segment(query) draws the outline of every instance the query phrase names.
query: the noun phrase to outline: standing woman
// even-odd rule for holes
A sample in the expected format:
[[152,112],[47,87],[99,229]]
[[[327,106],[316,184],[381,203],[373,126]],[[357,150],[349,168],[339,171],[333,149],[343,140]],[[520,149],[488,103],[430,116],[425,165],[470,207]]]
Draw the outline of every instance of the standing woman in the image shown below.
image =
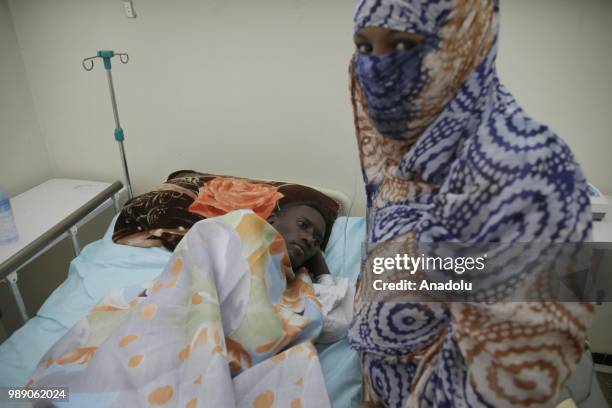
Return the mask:
[[370,283],[372,258],[381,254],[393,257],[398,246],[408,248],[416,242],[506,243],[525,242],[582,242],[590,238],[591,216],[585,179],[568,146],[547,127],[530,119],[500,82],[496,72],[499,9],[497,0],[361,0],[356,9],[354,38],[357,50],[351,64],[351,89],[361,164],[366,186],[368,213],[367,258],[356,300],[356,313],[349,335],[350,344],[360,353],[364,376],[364,401],[391,407],[485,406],[504,407],[542,407],[555,405],[557,396],[581,357],[585,338],[594,310],[591,304],[549,302],[519,303],[393,303],[394,294],[376,295]]

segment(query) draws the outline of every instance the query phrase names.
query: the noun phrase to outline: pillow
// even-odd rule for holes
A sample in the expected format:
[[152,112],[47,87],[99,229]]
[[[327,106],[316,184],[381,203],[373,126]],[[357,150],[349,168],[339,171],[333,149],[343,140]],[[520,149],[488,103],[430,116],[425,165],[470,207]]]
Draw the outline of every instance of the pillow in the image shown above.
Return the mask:
[[120,213],[115,226],[113,237],[114,243],[143,247],[162,246],[172,251],[192,225],[203,219],[225,214],[238,209],[251,209],[266,220],[273,212],[286,205],[296,202],[301,202],[315,207],[324,217],[327,227],[322,248],[326,245],[330,235],[333,223],[337,217],[340,209],[340,204],[328,196],[312,188],[297,184],[282,182],[254,180],[238,177],[201,173],[190,170],[182,170],[170,174],[165,182],[154,190],[135,197],[128,201]]
[[334,276],[347,278],[354,283],[356,283],[360,274],[362,258],[362,251],[363,245],[366,240],[366,222],[364,217],[339,217],[334,223],[329,240],[325,248],[325,258],[330,271]]

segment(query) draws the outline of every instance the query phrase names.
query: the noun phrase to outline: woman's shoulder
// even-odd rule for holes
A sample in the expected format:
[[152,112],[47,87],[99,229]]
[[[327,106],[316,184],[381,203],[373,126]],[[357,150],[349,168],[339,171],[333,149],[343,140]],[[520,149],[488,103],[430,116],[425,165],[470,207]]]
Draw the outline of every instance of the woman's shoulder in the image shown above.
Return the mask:
[[494,116],[479,128],[474,138],[464,145],[462,156],[467,159],[468,166],[474,171],[491,179],[506,179],[523,178],[539,174],[553,175],[562,172],[564,179],[573,176],[578,179],[582,179],[582,172],[579,164],[567,143],[548,126],[528,116],[517,106],[513,109],[509,109]]

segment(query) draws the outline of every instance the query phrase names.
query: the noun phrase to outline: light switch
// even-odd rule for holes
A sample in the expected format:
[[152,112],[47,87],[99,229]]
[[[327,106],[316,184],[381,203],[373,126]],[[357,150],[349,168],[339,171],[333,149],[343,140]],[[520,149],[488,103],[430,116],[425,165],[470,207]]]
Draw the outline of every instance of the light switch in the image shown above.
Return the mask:
[[125,13],[128,18],[136,18],[136,15],[133,7],[132,0],[124,0],[123,2]]

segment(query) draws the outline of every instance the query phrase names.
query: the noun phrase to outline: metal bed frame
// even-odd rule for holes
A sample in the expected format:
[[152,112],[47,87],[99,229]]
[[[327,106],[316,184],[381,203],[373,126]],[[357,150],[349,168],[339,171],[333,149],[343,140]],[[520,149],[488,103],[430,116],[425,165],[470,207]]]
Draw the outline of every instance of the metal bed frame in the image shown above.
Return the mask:
[[116,214],[120,211],[119,194],[124,190],[122,182],[116,181],[74,212],[51,228],[45,233],[0,265],[0,282],[6,280],[9,286],[18,308],[21,318],[24,323],[29,319],[23,298],[17,284],[18,280],[18,272],[24,267],[59,242],[65,238],[70,237],[75,256],[80,255],[81,249],[77,234],[79,227],[86,223],[110,206],[111,199]]

